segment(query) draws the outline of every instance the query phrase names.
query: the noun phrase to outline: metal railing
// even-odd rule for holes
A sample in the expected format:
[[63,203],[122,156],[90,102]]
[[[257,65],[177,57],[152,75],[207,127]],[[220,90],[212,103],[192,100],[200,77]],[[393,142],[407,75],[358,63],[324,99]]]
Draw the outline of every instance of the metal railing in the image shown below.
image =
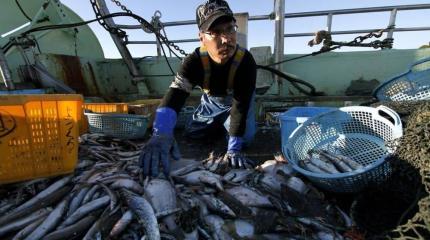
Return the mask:
[[[430,30],[430,27],[419,27],[397,28],[395,27],[396,17],[398,11],[430,9],[430,4],[417,4],[413,5],[407,5],[385,6],[381,7],[359,8],[351,9],[329,10],[308,12],[290,13],[285,13],[283,17],[289,19],[293,18],[314,17],[326,16],[327,18],[326,30],[330,32],[332,35],[349,34],[355,34],[368,33],[377,29],[361,29],[341,31],[331,31],[332,27],[332,18],[336,15],[342,15],[364,13],[391,12],[390,18],[387,26],[395,26],[388,30],[388,37],[392,37],[394,32],[419,31],[426,31]],[[250,21],[271,20],[275,20],[276,13],[280,11],[285,12],[285,0],[274,0],[275,2],[274,12],[267,15],[262,15],[250,16],[248,20]],[[313,36],[314,32],[293,33],[285,34],[282,28],[278,28],[283,31],[275,31],[275,46],[280,45],[280,35],[286,38],[294,37]],[[187,20],[183,21],[175,21],[162,23],[164,27],[168,27],[190,25],[196,24],[196,20]],[[183,39],[169,40],[172,42],[176,43],[199,42],[198,38],[193,38],[191,39]],[[157,44],[157,41],[127,41],[126,44]],[[124,29],[141,29],[141,25],[121,25],[117,24],[117,27]]]

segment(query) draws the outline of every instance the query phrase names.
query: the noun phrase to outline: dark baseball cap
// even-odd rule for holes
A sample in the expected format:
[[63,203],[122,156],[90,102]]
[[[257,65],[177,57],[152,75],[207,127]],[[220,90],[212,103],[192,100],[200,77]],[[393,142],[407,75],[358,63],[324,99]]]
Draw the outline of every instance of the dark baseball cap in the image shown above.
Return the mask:
[[196,18],[197,24],[199,28],[202,32],[210,30],[209,29],[213,24],[213,23],[222,18],[224,18],[227,20],[232,20],[236,21],[233,15],[233,13],[229,6],[227,2],[223,0],[207,0],[206,3],[199,5],[196,10]]

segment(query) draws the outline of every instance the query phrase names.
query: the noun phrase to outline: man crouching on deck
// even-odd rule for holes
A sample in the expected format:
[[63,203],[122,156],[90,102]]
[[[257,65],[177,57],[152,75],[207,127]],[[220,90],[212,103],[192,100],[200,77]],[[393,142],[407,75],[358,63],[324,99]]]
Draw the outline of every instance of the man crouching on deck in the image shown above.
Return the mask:
[[192,138],[207,138],[212,131],[217,126],[223,125],[229,134],[227,151],[223,158],[216,160],[235,168],[246,168],[252,166],[253,162],[240,153],[243,146],[250,143],[254,137],[256,131],[255,116],[255,100],[256,66],[255,60],[249,52],[237,44],[237,29],[236,20],[227,2],[223,0],[210,0],[196,8],[196,18],[199,29],[200,47],[185,58],[162,102],[156,112],[153,128],[153,135],[143,149],[140,158],[140,162],[146,175],[157,176],[159,167],[163,167],[163,173],[168,177],[170,170],[170,157],[177,160],[180,158],[179,149],[174,138],[173,133],[177,117],[187,98],[194,87],[200,87],[204,92],[201,98],[201,103],[193,114],[193,119],[186,129],[186,134]]

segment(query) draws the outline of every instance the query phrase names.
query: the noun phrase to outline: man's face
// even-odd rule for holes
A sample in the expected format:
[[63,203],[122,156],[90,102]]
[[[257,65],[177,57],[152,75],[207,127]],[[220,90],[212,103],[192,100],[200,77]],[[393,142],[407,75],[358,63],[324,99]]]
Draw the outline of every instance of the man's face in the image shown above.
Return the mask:
[[202,46],[206,47],[209,55],[215,63],[224,64],[233,56],[236,49],[237,33],[237,26],[234,21],[221,23],[211,27],[207,32],[199,32],[199,38]]

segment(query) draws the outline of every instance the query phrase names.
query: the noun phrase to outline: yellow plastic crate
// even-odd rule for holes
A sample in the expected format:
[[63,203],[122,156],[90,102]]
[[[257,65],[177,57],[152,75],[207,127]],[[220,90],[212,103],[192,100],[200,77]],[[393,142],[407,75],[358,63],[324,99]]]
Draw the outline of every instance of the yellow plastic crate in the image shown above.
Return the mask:
[[[128,113],[128,105],[125,103],[84,103],[82,107],[83,107],[84,110],[89,110],[94,113]],[[88,120],[87,117],[83,115],[82,120],[79,125],[80,133],[81,134],[87,133],[89,128],[88,124]]]
[[81,120],[82,114],[82,96],[74,94],[67,95],[53,94],[44,94],[42,95],[14,95],[0,96],[0,184],[14,182],[36,178],[58,175],[69,173],[74,171],[78,157],[78,137],[79,131],[78,124]]
[[127,113],[128,111],[128,105],[125,103],[84,103],[83,105],[83,109],[92,111],[94,113]]

